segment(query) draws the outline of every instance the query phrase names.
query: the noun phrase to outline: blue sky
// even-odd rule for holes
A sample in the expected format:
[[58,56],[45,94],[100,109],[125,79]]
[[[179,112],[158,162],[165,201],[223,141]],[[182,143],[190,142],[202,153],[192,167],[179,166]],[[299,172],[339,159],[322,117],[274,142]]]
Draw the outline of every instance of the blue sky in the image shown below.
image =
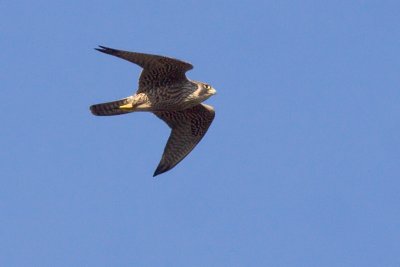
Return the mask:
[[[0,266],[354,266],[400,266],[400,220],[400,75],[400,3],[396,1],[184,1],[4,1],[0,3],[0,51],[1,122],[0,155],[1,175],[0,198]],[[219,93],[206,101],[216,109],[216,117],[206,136],[191,154],[174,169],[154,179],[152,175],[160,159],[170,129],[152,114],[139,113],[113,117],[93,117],[87,108],[92,104],[126,97],[135,91],[140,70],[137,66],[93,50],[98,45],[170,56],[191,62],[196,67],[187,74],[189,78],[210,83]]]

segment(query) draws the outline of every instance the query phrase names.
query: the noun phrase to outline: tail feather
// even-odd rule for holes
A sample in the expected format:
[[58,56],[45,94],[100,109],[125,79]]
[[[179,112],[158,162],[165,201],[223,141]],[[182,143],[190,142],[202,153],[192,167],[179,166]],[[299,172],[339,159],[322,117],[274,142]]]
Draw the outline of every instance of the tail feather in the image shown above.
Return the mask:
[[125,105],[131,102],[132,101],[132,97],[128,97],[126,98],[110,102],[97,104],[90,106],[90,109],[93,115],[100,116],[110,116],[124,114],[132,112],[130,111],[124,110],[119,108],[120,106]]

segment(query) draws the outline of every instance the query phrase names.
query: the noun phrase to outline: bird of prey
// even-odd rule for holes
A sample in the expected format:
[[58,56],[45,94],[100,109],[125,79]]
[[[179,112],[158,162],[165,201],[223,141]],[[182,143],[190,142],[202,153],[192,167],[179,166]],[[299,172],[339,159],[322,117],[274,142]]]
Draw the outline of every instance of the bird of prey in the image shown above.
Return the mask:
[[208,105],[201,103],[216,93],[215,89],[206,83],[190,80],[186,77],[185,73],[193,68],[191,64],[183,61],[163,56],[132,52],[114,49],[102,46],[95,50],[118,57],[131,62],[143,68],[139,80],[139,84],[137,92],[133,95],[122,99],[110,102],[92,105],[90,109],[93,114],[99,116],[107,116],[124,114],[139,111],[146,111],[154,113],[157,117],[164,121],[172,130],[166,145],[160,162],[153,175],[155,176],[170,170],[174,167],[188,155],[205,135],[215,116],[214,108]]

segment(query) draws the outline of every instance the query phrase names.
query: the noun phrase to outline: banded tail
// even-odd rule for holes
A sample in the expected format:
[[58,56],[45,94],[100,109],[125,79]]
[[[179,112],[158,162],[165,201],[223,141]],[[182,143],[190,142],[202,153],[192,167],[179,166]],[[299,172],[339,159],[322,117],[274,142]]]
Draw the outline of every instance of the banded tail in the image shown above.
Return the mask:
[[132,97],[128,97],[126,98],[110,102],[96,104],[89,107],[93,115],[100,116],[110,116],[124,114],[132,112],[133,111],[125,109],[119,108],[122,106],[128,104],[132,102]]

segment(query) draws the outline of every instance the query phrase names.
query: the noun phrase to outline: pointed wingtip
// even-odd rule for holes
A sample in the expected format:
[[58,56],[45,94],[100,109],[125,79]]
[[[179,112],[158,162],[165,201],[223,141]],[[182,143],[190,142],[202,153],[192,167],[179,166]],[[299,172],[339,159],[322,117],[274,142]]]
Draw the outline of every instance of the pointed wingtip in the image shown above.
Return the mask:
[[108,53],[114,49],[112,49],[101,45],[100,44],[98,48],[93,48],[96,50],[103,53]]
[[153,175],[153,177],[154,177],[161,174],[166,172],[170,170],[171,168],[168,167],[163,164],[160,164],[156,169]]
[[160,168],[157,168],[153,175],[153,177],[155,177],[161,174],[162,173],[164,173],[158,169]]

